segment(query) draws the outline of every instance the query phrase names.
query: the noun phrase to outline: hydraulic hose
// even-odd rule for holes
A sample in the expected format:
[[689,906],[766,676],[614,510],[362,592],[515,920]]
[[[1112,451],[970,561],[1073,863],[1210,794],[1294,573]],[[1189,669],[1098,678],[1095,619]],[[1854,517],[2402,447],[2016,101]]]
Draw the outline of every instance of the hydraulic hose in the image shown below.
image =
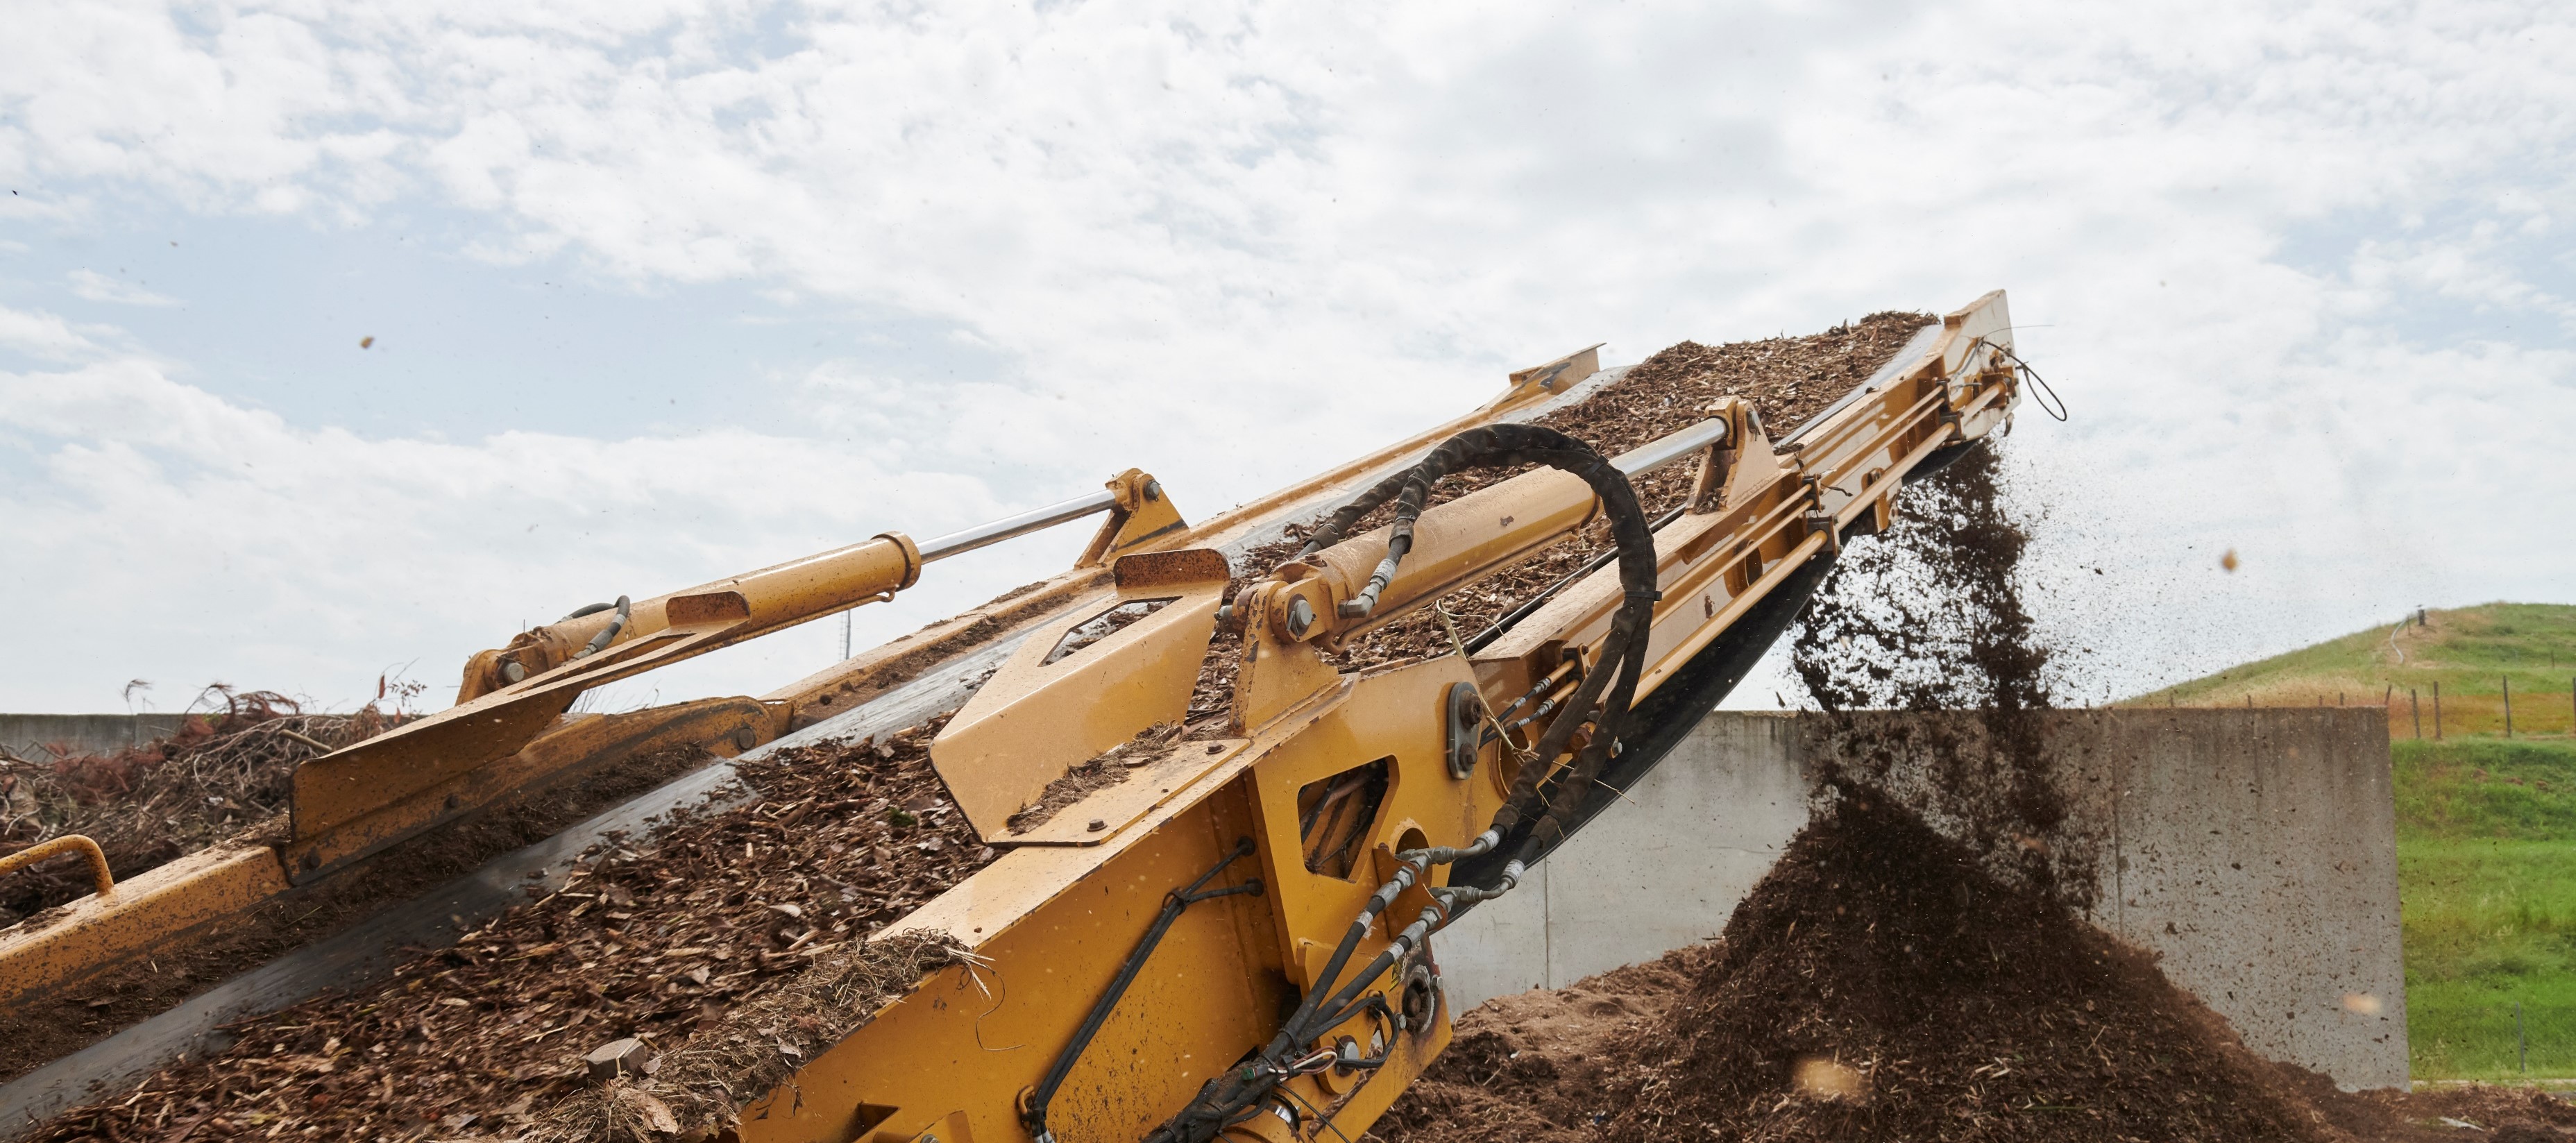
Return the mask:
[[[573,658],[584,658],[602,651],[614,641],[631,620],[631,603],[628,596],[620,595],[614,605],[616,613],[609,624],[594,636],[586,645],[575,652]],[[588,612],[596,609],[584,609]]]
[[[1368,987],[1414,954],[1457,905],[1497,897],[1515,887],[1532,859],[1563,836],[1562,820],[1583,806],[1625,726],[1645,659],[1648,632],[1658,591],[1652,528],[1626,476],[1589,445],[1557,431],[1530,425],[1498,425],[1469,430],[1443,443],[1412,468],[1387,478],[1335,512],[1304,544],[1298,558],[1340,542],[1350,528],[1391,499],[1396,511],[1386,555],[1359,596],[1342,607],[1344,618],[1365,618],[1410,548],[1413,526],[1434,484],[1458,472],[1536,464],[1564,470],[1584,479],[1606,508],[1624,595],[1593,669],[1585,673],[1515,776],[1510,793],[1487,829],[1465,847],[1427,847],[1398,854],[1397,870],[1369,898],[1276,1036],[1249,1059],[1207,1082],[1188,1105],[1146,1137],[1146,1143],[1206,1143],[1260,1111],[1285,1079],[1306,1071],[1312,1041],[1366,1007]],[[1517,852],[1495,885],[1434,889],[1435,901],[1346,981],[1343,972],[1377,919],[1433,867],[1492,853],[1517,835]],[[1570,765],[1555,766],[1578,730],[1588,724],[1594,733]]]

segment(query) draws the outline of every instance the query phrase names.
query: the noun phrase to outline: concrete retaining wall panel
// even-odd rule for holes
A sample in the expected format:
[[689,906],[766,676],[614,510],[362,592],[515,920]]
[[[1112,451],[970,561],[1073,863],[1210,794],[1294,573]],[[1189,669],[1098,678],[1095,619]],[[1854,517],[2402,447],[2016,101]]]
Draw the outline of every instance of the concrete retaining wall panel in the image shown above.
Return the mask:
[[129,715],[111,714],[0,714],[0,746],[23,759],[40,760],[52,758],[49,748],[61,748],[71,753],[108,753],[154,741],[177,732],[185,716],[177,713]]
[[2122,712],[2110,740],[2120,748],[2119,863],[2105,873],[2112,898],[2106,928],[2157,955],[2168,977],[2229,1018],[2250,1049],[2329,1074],[2352,1086],[2397,1086],[2406,1082],[2405,1004],[2394,837],[2394,813],[2385,723],[2378,709]]

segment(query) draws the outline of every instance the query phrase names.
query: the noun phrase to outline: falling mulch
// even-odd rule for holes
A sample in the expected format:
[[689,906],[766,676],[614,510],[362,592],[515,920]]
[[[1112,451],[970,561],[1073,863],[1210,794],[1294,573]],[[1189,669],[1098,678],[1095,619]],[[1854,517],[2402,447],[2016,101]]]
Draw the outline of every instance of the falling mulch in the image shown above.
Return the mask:
[[[399,701],[413,692],[393,686],[391,709],[373,703],[352,714],[307,713],[295,699],[265,690],[240,691],[220,683],[206,688],[176,735],[105,755],[52,751],[54,758],[0,758],[0,855],[66,834],[84,834],[100,845],[116,878],[128,878],[270,822],[287,811],[293,771],[301,762],[382,733],[406,720]],[[0,882],[0,928],[86,895],[93,889],[87,868],[76,857],[53,861]]]
[[[2044,843],[2065,821],[2038,715],[2049,706],[2048,649],[2021,603],[2016,568],[2027,538],[1998,490],[1991,446],[1974,450],[1903,498],[1897,528],[1849,547],[1807,611],[1793,643],[1793,664],[1825,713],[1815,817],[1731,917],[1717,944],[1667,961],[1684,986],[1660,1015],[1608,1033],[1569,1068],[1543,1043],[1535,1060],[1494,1069],[1472,1054],[1459,1065],[1468,1075],[1528,1077],[1533,1094],[1507,1093],[1518,1121],[1488,1129],[1442,1074],[1398,1105],[1383,1138],[1465,1142],[1533,1134],[1615,1141],[1692,1137],[1779,1140],[2330,1139],[2335,1129],[2213,1015],[2162,977],[2151,961],[2078,919],[2093,882],[2089,848]],[[1863,717],[1859,707],[1967,711],[1931,722]],[[1889,783],[1936,811],[1941,831],[1889,794]]]
[[[1612,457],[1693,424],[1718,398],[1742,397],[1754,406],[1775,440],[1869,379],[1920,329],[1938,319],[1922,313],[1885,311],[1811,335],[1709,345],[1685,341],[1659,351],[1576,404],[1550,412],[1533,423],[1569,434]],[[1452,617],[1461,639],[1470,639],[1544,589],[1572,574],[1611,546],[1606,525],[1593,525],[1443,599],[1440,606]],[[1453,644],[1439,614],[1427,607],[1370,632],[1330,659],[1343,671],[1357,671],[1451,653]],[[1241,636],[1219,631],[1190,704],[1189,721],[1199,734],[1211,733],[1230,703]],[[1636,481],[1640,502],[1651,517],[1678,507],[1696,481],[1696,467],[1678,463]],[[1244,552],[1225,598],[1263,579],[1301,547],[1307,530],[1292,527],[1285,538]],[[1500,482],[1525,469],[1465,473],[1442,482],[1426,503],[1434,505]],[[1352,528],[1354,534],[1387,523],[1393,509],[1384,507]]]
[[[2083,912],[2099,890],[2094,868],[2109,840],[2072,822],[2046,741],[2044,712],[2051,707],[2055,650],[2042,639],[2020,593],[2017,569],[2030,537],[2011,510],[1996,447],[1972,449],[1930,479],[1907,486],[1888,531],[1846,545],[1790,636],[1791,664],[1822,714],[1805,725],[1828,769],[1818,780],[1823,786],[1882,789],[1982,855],[1988,870]],[[1860,712],[1905,711],[1916,717],[1893,719]]]
[[[228,1050],[160,1072],[133,1090],[56,1118],[36,1139],[157,1138],[185,1129],[192,1140],[270,1137],[312,1130],[327,1138],[507,1138],[544,1128],[556,1136],[601,1119],[581,1056],[608,1042],[633,1036],[673,1062],[641,1089],[679,1116],[720,1111],[706,1081],[742,1094],[780,1063],[749,1060],[742,1046],[764,1044],[803,1059],[849,1030],[813,1021],[817,997],[900,994],[902,977],[880,953],[900,952],[918,969],[952,953],[903,944],[873,953],[860,944],[993,859],[946,796],[926,751],[943,718],[872,741],[813,743],[734,763],[757,801],[676,824],[647,844],[588,854],[561,889],[513,909],[444,950],[425,952],[381,985],[315,1000],[239,1026]],[[618,1115],[651,1106],[627,1099]]]

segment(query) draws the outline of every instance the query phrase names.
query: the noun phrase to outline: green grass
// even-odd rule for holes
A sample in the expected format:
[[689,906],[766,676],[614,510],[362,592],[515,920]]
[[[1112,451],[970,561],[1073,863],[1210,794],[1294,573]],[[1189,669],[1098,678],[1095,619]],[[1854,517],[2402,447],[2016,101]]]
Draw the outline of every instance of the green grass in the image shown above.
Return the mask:
[[2399,869],[2413,1070],[2418,1078],[2512,1079],[2520,1075],[2512,1006],[2522,1004],[2532,1076],[2576,1077],[2576,745],[2561,738],[2533,740],[2476,739],[2393,743]]

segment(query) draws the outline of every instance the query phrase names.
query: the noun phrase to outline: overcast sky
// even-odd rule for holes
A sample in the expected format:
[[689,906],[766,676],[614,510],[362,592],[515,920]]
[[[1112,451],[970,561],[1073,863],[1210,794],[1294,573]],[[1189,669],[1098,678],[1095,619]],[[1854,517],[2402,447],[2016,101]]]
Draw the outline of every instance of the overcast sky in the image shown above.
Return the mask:
[[[2026,409],[2005,448],[2026,509],[2044,515],[2031,573],[2041,615],[2081,657],[2077,695],[2126,694],[2435,606],[2504,599],[2570,602],[2576,470],[2576,12],[2562,3],[2131,3],[1422,5],[1103,2],[840,6],[681,2],[201,5],[0,3],[0,582],[14,602],[0,659],[0,710],[121,711],[130,678],[163,710],[215,680],[352,706],[398,669],[449,701],[463,656],[597,598],[651,594],[900,527],[919,538],[1084,491],[1130,464],[1154,472],[1196,518],[1467,408],[1519,368],[1601,340],[1618,363],[1670,344],[1810,331],[1878,309],[1946,310],[2006,287],[2023,350],[2074,410],[2063,426]],[[1084,538],[1073,528],[938,564],[919,590],[857,614],[862,647],[1065,565]],[[766,690],[831,662],[842,635],[830,621],[665,673],[625,702]],[[1772,705],[1760,677],[1736,701]]]

